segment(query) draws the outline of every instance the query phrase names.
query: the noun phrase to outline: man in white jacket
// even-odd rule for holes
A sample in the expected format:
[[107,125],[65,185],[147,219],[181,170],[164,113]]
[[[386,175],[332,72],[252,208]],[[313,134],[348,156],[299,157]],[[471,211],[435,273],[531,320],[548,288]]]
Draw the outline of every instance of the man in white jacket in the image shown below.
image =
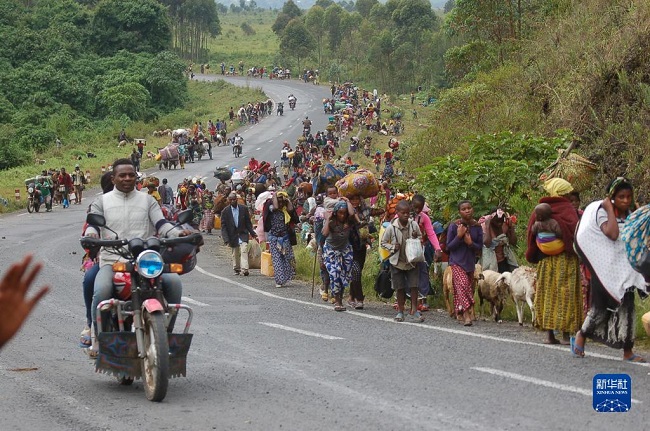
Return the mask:
[[[97,198],[91,205],[90,212],[103,215],[106,221],[106,226],[111,228],[122,239],[141,238],[145,239],[158,234],[162,237],[175,237],[184,236],[190,233],[169,223],[164,217],[160,207],[152,195],[135,190],[136,172],[130,159],[119,159],[114,162],[112,172],[113,190]],[[100,302],[111,298],[113,294],[113,275],[112,264],[123,259],[107,250],[102,248],[99,254],[100,260],[100,269],[95,280],[92,310],[92,320],[96,323],[96,308]],[[168,303],[181,303],[182,287],[179,274],[162,274],[163,293]],[[104,228],[89,225],[86,230],[85,236],[106,239],[116,239],[115,234]]]

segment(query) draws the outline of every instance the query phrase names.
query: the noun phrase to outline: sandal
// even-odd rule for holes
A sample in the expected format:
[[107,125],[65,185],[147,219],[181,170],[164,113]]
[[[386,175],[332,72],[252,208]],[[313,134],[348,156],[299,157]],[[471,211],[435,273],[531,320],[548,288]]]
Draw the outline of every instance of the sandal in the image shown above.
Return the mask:
[[83,348],[87,348],[91,347],[92,343],[91,336],[90,328],[86,327],[81,333],[81,339],[80,337],[79,347]]
[[363,302],[357,302],[354,308],[357,310],[362,310],[364,309],[364,305]]
[[624,359],[624,360],[628,362],[639,363],[647,363],[647,361],[642,357],[635,354],[633,354],[630,358]]
[[346,307],[342,305],[335,305],[334,310],[338,312],[346,311]]
[[328,302],[329,299],[328,292],[324,290],[320,290],[321,299],[325,302]]
[[402,312],[398,312],[396,316],[394,317],[394,321],[399,322],[403,322],[404,320],[404,313]]
[[420,311],[416,311],[415,313],[411,315],[414,321],[419,323],[424,322],[425,318],[421,315]]
[[573,337],[570,337],[570,346],[572,355],[577,358],[584,358],[585,354],[584,353],[584,347],[581,347],[576,344],[576,340],[575,336],[571,336]]

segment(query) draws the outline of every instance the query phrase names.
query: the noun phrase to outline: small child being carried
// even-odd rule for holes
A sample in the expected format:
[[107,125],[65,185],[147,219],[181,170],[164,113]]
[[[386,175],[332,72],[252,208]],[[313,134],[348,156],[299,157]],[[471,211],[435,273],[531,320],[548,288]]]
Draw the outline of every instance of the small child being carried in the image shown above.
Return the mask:
[[547,256],[553,256],[562,253],[565,249],[564,243],[562,239],[562,232],[559,223],[551,217],[552,213],[552,209],[550,205],[545,203],[541,203],[534,208],[536,220],[531,229],[532,234],[535,236],[537,245],[540,251]]

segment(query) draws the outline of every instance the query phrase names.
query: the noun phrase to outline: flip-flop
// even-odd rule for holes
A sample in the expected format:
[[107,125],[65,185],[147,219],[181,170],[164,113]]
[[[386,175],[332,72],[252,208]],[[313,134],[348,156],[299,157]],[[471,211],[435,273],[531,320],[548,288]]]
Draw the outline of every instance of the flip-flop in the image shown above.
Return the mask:
[[570,337],[570,346],[573,357],[580,358],[580,359],[584,358],[584,347],[581,347],[576,344],[576,340],[574,336]]
[[90,335],[82,335],[80,340],[79,347],[84,348],[90,348],[92,344],[91,338]]
[[337,306],[334,307],[334,310],[338,312],[346,311],[346,307],[337,305]]
[[624,360],[628,362],[639,363],[647,363],[647,361],[642,357],[635,354],[634,354],[629,358],[628,358]]
[[396,316],[394,317],[394,321],[399,322],[403,322],[404,320],[404,313],[402,312],[398,312]]

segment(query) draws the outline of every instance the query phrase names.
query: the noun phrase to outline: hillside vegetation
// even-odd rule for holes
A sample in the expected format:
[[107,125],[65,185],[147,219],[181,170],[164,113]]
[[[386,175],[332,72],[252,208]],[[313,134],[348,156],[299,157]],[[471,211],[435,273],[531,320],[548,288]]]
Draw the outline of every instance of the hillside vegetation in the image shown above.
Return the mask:
[[[444,156],[450,153],[469,154],[469,144],[479,135],[484,135],[483,145],[498,148],[499,139],[489,139],[489,135],[506,131],[552,137],[561,129],[577,141],[576,150],[598,164],[599,168],[593,188],[586,192],[582,202],[603,195],[605,185],[611,178],[621,175],[629,176],[638,188],[641,200],[646,201],[650,195],[649,160],[643,156],[650,149],[648,131],[650,124],[650,3],[641,0],[625,1],[596,0],[588,2],[557,1],[551,11],[544,12],[545,20],[538,19],[528,35],[517,41],[481,39],[482,51],[470,60],[465,59],[465,74],[459,77],[454,87],[440,92],[439,99],[424,122],[428,127],[410,146],[408,164],[426,171],[436,168],[428,165],[431,155]],[[481,34],[475,26],[461,35],[467,43],[464,47],[476,45]],[[476,2],[458,0],[457,8]]]

